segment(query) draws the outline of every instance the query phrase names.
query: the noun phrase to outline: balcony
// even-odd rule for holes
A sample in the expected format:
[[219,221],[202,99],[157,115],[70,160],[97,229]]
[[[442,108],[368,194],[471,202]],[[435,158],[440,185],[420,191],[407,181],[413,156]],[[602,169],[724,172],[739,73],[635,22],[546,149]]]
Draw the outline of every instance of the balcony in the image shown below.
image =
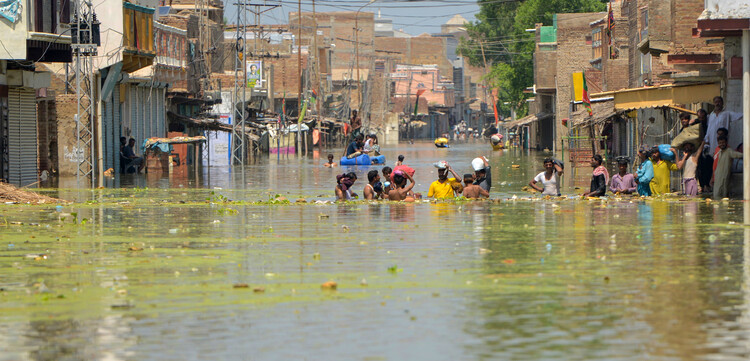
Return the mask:
[[155,32],[156,64],[159,66],[177,68],[186,68],[187,46],[187,31],[182,29],[162,24],[157,22],[155,25]]
[[57,0],[17,0],[4,4],[3,11],[0,15],[0,30],[6,50],[0,55],[0,59],[37,61],[46,62],[70,62],[72,58],[70,43],[70,36],[67,32],[67,24],[70,20],[70,6],[66,3],[60,6]]
[[130,72],[152,65],[156,54],[154,43],[154,23],[153,18],[155,9],[127,2],[122,2],[123,10],[123,71]]

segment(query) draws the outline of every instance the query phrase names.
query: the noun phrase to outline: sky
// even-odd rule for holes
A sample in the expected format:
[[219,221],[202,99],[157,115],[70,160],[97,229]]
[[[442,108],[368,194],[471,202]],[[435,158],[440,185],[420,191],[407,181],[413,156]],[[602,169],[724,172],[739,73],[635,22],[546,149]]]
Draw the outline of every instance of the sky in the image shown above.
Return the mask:
[[[432,1],[378,0],[368,5],[368,0],[315,0],[315,12],[346,11],[356,11],[365,4],[361,12],[374,12],[376,17],[379,10],[382,18],[392,19],[394,29],[400,29],[412,35],[418,35],[422,33],[440,33],[440,24],[443,24],[456,14],[460,14],[469,21],[475,21],[474,14],[478,13],[479,7],[476,0],[436,0]],[[288,13],[298,11],[298,0],[245,0],[249,3],[256,4],[261,3],[280,6],[263,14],[261,18],[261,24],[286,24],[288,20]],[[236,3],[243,0],[223,0],[225,4],[225,16],[229,23],[236,23]],[[312,12],[312,0],[301,0],[302,12]],[[250,13],[247,20],[251,22],[254,17]]]

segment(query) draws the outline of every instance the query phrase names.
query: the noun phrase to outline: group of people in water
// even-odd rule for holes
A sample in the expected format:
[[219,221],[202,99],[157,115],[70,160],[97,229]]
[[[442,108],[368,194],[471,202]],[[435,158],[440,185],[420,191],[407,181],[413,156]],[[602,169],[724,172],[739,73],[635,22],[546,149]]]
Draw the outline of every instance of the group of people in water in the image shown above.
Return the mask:
[[374,155],[376,156],[380,154],[380,148],[378,144],[378,139],[376,135],[372,134],[365,136],[360,133],[355,135],[353,140],[347,147],[344,155],[350,159],[355,158],[363,154]]
[[[491,185],[491,168],[486,158],[480,157],[471,162],[475,173],[468,173],[460,177],[446,161],[435,162],[439,178],[430,185],[427,197],[437,199],[455,198],[461,196],[471,199],[488,198]],[[398,160],[393,168],[386,166],[380,170],[370,170],[367,174],[367,180],[362,193],[365,200],[415,201],[423,198],[422,194],[414,192],[415,183],[414,178],[415,170],[404,163],[404,155],[399,155]],[[335,194],[338,201],[345,201],[357,199],[359,195],[352,189],[358,179],[357,174],[353,172],[338,174],[336,178]],[[333,160],[333,154],[329,154],[325,167],[337,167]]]
[[[682,194],[689,197],[695,197],[701,192],[710,193],[717,199],[728,197],[732,170],[742,167],[735,160],[743,158],[741,143],[736,149],[729,148],[729,125],[737,118],[736,114],[724,110],[722,97],[714,97],[714,110],[710,115],[704,110],[699,110],[694,120],[687,112],[680,115],[682,129],[687,135],[678,141],[678,146],[642,147],[638,152],[640,163],[635,174],[629,173],[629,160],[625,158],[617,158],[618,173],[610,177],[601,155],[594,155],[591,160],[593,172],[589,190],[581,195],[585,197],[601,197],[610,192],[614,194],[637,194],[641,196],[657,196],[672,193],[671,172],[682,171]],[[563,172],[562,163],[551,158],[544,159],[545,170],[530,181],[529,186],[543,195],[560,196],[559,179]],[[678,152],[677,147],[681,148],[682,153]]]
[[[714,110],[709,114],[704,110],[698,110],[695,120],[687,113],[680,114],[681,132],[670,145],[641,148],[638,152],[640,162],[634,174],[629,172],[630,160],[624,157],[616,158],[617,172],[611,178],[602,155],[595,154],[589,162],[593,170],[589,190],[583,193],[582,197],[600,197],[608,194],[625,195],[656,196],[672,193],[671,172],[682,171],[682,194],[692,198],[701,193],[712,193],[714,198],[723,198],[729,195],[731,173],[741,171],[742,143],[734,149],[729,147],[729,134],[731,124],[739,119],[738,114],[724,110],[723,97],[714,97]],[[430,185],[427,197],[438,199],[462,196],[470,199],[489,198],[491,183],[491,171],[487,158],[481,157],[471,162],[475,172],[459,176],[449,164],[443,161],[436,163],[438,179]],[[398,201],[412,201],[423,198],[421,194],[413,192],[415,170],[403,164],[404,158],[402,154],[393,168],[387,166],[381,169],[382,177],[377,170],[369,170],[363,192],[364,198],[368,200],[384,199]],[[545,196],[561,196],[561,178],[564,172],[564,163],[550,157],[543,161],[544,171],[537,174],[528,184],[531,189]],[[344,156],[351,157],[370,152],[377,152],[377,137],[358,134],[347,148]],[[357,180],[357,175],[353,172],[338,174],[335,190],[337,200],[345,201],[357,198],[352,188]],[[333,154],[329,154],[325,167],[336,167]]]

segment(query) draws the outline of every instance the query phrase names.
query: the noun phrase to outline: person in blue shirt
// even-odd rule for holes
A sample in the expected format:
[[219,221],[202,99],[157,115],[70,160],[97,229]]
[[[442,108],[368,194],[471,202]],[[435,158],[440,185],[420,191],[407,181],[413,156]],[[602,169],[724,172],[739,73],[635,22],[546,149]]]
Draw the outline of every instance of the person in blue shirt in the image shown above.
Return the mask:
[[350,159],[358,156],[363,154],[364,138],[360,133],[355,138],[349,145],[346,150],[345,156]]
[[140,173],[144,167],[144,159],[136,155],[134,151],[135,143],[136,143],[134,138],[130,138],[127,145],[122,149],[122,155],[128,163],[126,164],[125,169],[127,173]]
[[636,182],[638,183],[637,190],[639,195],[644,196],[651,196],[650,183],[654,176],[654,170],[653,165],[649,157],[649,151],[644,148],[638,151],[641,162],[636,173]]

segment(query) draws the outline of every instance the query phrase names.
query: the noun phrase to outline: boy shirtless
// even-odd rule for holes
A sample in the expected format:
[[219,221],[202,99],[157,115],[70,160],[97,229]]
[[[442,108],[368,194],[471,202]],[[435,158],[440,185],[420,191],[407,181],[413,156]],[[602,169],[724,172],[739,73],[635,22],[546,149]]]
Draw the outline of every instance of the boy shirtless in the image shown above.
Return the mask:
[[370,170],[368,173],[368,184],[366,184],[363,192],[365,200],[376,200],[383,197],[383,189],[379,174],[377,170]]
[[382,169],[383,180],[384,178],[383,188],[384,198],[388,197],[390,190],[395,189],[395,187],[391,182],[391,180],[392,168],[387,166]]
[[489,193],[484,189],[478,185],[474,185],[475,178],[473,174],[465,174],[463,178],[465,185],[463,189],[463,197],[470,199],[489,198]]
[[324,167],[332,168],[337,166],[337,165],[334,161],[334,155],[332,154],[328,154],[327,159],[328,157],[328,162],[326,163],[324,163]]
[[[414,199],[413,197],[410,197],[410,193],[415,184],[413,179],[407,172],[395,171],[393,177],[394,182],[395,186],[395,189],[390,190],[388,194],[388,199],[394,201],[399,201],[406,200],[408,197]],[[408,180],[410,185],[406,186],[407,180]]]

